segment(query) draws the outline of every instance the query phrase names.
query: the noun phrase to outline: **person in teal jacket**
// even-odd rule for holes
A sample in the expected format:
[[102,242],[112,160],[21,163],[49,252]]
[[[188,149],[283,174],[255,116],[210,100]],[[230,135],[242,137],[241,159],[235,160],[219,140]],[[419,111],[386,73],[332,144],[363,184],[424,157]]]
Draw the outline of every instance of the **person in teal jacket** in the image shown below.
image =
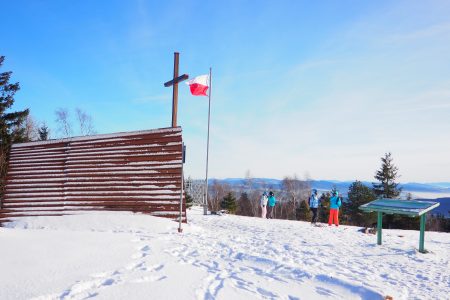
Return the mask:
[[318,194],[316,189],[313,189],[310,196],[309,201],[310,211],[312,211],[313,215],[311,222],[311,224],[315,224],[317,223],[318,213],[317,215],[319,204],[320,204],[320,200],[317,195]]
[[338,217],[339,213],[339,209],[342,203],[340,198],[339,195],[338,191],[336,191],[333,193],[333,197],[331,197],[330,202],[330,212],[328,224],[329,224],[330,227],[333,223],[337,226],[339,226],[339,221]]
[[267,218],[272,220],[273,216],[274,207],[276,203],[276,199],[273,192],[271,191],[269,192],[268,205],[267,209],[268,207]]

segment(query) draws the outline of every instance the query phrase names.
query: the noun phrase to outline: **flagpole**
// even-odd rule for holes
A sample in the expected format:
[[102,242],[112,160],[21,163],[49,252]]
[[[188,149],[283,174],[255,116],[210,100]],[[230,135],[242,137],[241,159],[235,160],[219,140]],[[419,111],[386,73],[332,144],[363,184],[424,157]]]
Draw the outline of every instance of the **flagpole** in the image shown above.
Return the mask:
[[208,123],[207,138],[207,142],[206,163],[206,171],[205,192],[205,196],[204,211],[204,215],[207,215],[208,199],[208,170],[209,150],[209,142],[210,122],[211,101],[212,83],[212,70],[210,66],[209,79],[209,93],[208,114]]

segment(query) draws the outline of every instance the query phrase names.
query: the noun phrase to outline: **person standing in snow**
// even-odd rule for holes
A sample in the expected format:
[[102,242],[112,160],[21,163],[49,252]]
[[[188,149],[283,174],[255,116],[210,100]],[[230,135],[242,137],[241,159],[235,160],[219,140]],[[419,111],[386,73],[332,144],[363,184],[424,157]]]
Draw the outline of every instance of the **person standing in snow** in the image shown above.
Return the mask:
[[267,192],[264,192],[261,197],[260,201],[261,211],[261,216],[262,218],[266,218],[267,209],[268,199]]
[[273,192],[271,190],[269,193],[268,201],[268,205],[267,218],[272,220],[273,216],[274,207],[276,203],[276,199]]
[[317,221],[318,213],[317,215],[319,204],[319,199],[317,195],[317,190],[315,189],[313,189],[311,195],[309,199],[309,204],[311,212],[312,210],[313,215],[311,223],[315,225]]
[[340,198],[339,195],[338,191],[336,191],[333,193],[333,197],[331,197],[330,202],[330,212],[328,224],[329,224],[330,227],[333,223],[337,226],[339,226],[339,221],[338,217],[339,213],[339,209],[342,203]]

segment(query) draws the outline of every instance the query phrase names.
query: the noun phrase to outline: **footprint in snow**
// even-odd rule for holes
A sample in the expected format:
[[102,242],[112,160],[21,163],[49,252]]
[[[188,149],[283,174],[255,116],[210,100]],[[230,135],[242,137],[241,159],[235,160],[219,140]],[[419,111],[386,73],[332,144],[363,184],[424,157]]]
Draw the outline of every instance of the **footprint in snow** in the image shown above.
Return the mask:
[[130,271],[135,270],[140,270],[144,271],[147,270],[145,263],[146,262],[140,262],[136,263],[132,263],[127,266],[126,265],[126,269]]
[[259,292],[262,296],[267,297],[273,298],[277,298],[277,295],[269,291],[262,288],[257,288],[258,294]]
[[104,279],[97,279],[85,281],[81,281],[76,283],[59,295],[57,298],[61,299],[72,298],[83,299],[90,298],[98,294],[96,290],[103,287],[111,286],[118,283],[118,281],[112,278],[108,278]]
[[143,277],[132,280],[131,282],[136,283],[152,282],[161,281],[167,278],[167,276],[143,276]]
[[149,255],[150,250],[151,250],[150,246],[146,245],[142,247],[138,247],[139,252],[132,255],[133,260],[134,259],[137,259],[145,257],[148,255]]

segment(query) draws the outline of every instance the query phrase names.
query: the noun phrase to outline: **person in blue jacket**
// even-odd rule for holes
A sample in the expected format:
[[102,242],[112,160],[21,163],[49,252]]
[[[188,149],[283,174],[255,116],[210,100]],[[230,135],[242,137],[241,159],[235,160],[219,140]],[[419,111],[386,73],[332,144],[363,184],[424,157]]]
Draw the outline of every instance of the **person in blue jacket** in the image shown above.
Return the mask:
[[269,192],[268,205],[267,209],[268,207],[267,218],[272,220],[273,216],[274,207],[276,203],[276,199],[273,192],[271,191]]
[[317,220],[318,214],[317,215],[320,200],[319,199],[317,195],[317,190],[315,189],[313,189],[310,196],[309,201],[310,210],[312,211],[313,215],[311,222],[311,224],[316,224]]
[[330,212],[328,224],[329,224],[330,227],[333,223],[337,226],[339,226],[339,221],[338,217],[339,213],[339,209],[342,203],[340,198],[339,195],[338,191],[334,191],[333,195],[330,200]]

